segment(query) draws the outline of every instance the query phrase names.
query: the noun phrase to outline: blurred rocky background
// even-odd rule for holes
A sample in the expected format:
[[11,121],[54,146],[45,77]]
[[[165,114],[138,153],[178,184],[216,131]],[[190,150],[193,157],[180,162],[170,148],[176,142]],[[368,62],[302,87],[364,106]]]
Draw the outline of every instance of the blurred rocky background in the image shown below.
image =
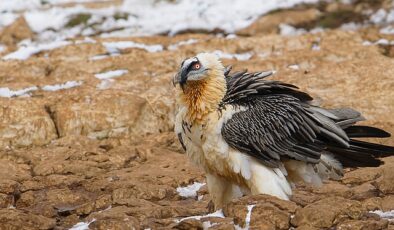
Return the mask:
[[[327,181],[320,189],[298,184],[291,201],[284,201],[265,195],[245,197],[234,201],[221,211],[212,213],[203,172],[188,162],[173,132],[174,106],[174,93],[171,80],[182,59],[200,52],[214,52],[222,58],[225,65],[233,65],[235,70],[277,70],[274,78],[294,84],[313,95],[318,103],[328,107],[351,107],[362,112],[368,120],[364,124],[375,125],[394,134],[394,1],[378,0],[286,0],[213,1],[171,0],[0,0],[0,229],[275,229],[394,229],[394,157],[384,158],[385,164],[378,168],[349,169],[341,181]],[[373,141],[394,146],[394,138]]]

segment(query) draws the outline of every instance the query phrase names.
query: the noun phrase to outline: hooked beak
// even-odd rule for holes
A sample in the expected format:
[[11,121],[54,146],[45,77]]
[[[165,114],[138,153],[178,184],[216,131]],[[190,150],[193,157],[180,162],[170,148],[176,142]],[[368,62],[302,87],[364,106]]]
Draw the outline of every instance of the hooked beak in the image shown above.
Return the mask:
[[189,71],[189,67],[196,61],[199,61],[195,58],[191,58],[186,60],[182,63],[182,66],[178,73],[174,76],[173,85],[175,86],[179,83],[182,89],[183,90],[184,90],[184,86],[186,83],[187,79],[187,75]]
[[179,71],[174,77],[173,84],[175,86],[179,83],[182,88],[183,88],[183,87],[186,83],[187,79],[188,67],[190,66],[185,66],[187,67],[182,67]]

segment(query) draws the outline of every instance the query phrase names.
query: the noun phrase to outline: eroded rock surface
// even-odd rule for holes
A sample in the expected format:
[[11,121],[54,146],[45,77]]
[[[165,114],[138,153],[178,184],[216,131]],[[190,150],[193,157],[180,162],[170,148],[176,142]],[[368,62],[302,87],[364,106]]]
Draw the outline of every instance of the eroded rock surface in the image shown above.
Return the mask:
[[[319,229],[326,228],[349,229],[394,229],[393,223],[370,212],[376,210],[389,211],[394,209],[394,157],[384,158],[385,164],[377,168],[348,169],[342,181],[328,181],[320,188],[297,184],[291,201],[284,201],[266,195],[248,196],[233,201],[223,209],[223,214],[207,215],[210,210],[209,195],[205,186],[199,190],[196,197],[181,197],[176,188],[205,181],[203,172],[189,162],[172,131],[175,112],[175,100],[171,80],[182,59],[200,52],[220,50],[225,57],[231,54],[247,54],[250,58],[224,58],[223,63],[238,70],[247,68],[251,71],[276,70],[275,79],[295,84],[315,97],[317,102],[328,107],[351,107],[362,112],[368,120],[364,124],[378,126],[394,134],[394,76],[393,57],[384,45],[365,45],[366,40],[373,42],[381,38],[394,40],[394,35],[383,35],[371,26],[356,31],[328,30],[295,36],[284,36],[277,34],[278,23],[288,23],[294,25],[314,23],[323,17],[317,8],[275,12],[264,17],[232,38],[228,38],[207,34],[184,34],[171,37],[162,36],[115,38],[93,37],[94,41],[80,42],[83,38],[74,40],[68,45],[34,54],[26,60],[0,60],[0,85],[13,91],[34,87],[32,91],[0,98],[0,226],[10,229],[67,229],[81,222],[88,223],[91,229],[169,229],[232,229],[236,226],[254,229]],[[0,40],[9,47],[3,56],[12,51],[19,40],[34,36],[27,28],[22,18],[1,32]],[[105,48],[104,42],[132,41],[148,45],[162,45],[163,51],[153,52],[138,48],[121,49],[114,56]],[[98,79],[95,74],[125,69],[125,74],[109,79]],[[77,81],[73,87],[51,91],[46,88]],[[373,141],[394,146],[394,138]],[[326,6],[325,12],[335,11],[339,6]],[[196,42],[180,44],[191,39]]]

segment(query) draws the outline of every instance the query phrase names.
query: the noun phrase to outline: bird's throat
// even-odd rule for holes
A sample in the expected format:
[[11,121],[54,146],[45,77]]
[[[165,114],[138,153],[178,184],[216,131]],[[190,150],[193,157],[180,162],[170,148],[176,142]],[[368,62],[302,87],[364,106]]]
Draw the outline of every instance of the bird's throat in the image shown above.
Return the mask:
[[198,122],[203,120],[210,112],[217,110],[221,101],[225,94],[226,90],[226,85],[224,77],[222,78],[215,78],[209,77],[204,79],[196,81],[189,81],[184,85],[183,89],[179,90],[180,96],[179,98],[181,99],[180,103],[184,105],[188,110],[188,115],[190,120],[194,122]]

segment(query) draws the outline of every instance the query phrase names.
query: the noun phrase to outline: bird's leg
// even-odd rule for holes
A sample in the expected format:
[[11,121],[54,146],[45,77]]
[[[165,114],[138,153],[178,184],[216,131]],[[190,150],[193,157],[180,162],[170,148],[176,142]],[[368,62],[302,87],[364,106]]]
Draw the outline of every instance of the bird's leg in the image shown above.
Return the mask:
[[217,176],[212,174],[206,174],[208,190],[210,194],[210,195],[215,207],[215,210],[221,209],[226,204],[232,200],[232,199],[237,198],[242,196],[242,192],[241,192],[239,187],[231,182],[222,177]]

